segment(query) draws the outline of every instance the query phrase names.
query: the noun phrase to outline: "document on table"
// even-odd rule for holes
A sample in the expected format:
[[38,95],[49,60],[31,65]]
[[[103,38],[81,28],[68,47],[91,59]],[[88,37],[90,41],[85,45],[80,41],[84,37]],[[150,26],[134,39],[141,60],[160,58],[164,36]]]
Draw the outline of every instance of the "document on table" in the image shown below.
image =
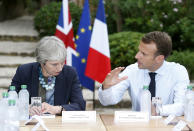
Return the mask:
[[55,118],[55,115],[54,115],[47,113],[45,114],[43,114],[39,117],[44,118]]

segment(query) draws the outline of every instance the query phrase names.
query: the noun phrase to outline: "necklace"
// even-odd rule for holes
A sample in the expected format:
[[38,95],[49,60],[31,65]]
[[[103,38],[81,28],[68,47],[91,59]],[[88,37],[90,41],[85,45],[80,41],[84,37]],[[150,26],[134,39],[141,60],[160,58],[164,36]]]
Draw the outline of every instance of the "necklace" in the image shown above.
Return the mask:
[[48,82],[46,83],[43,76],[41,68],[39,68],[39,81],[42,87],[46,89],[47,90],[52,90],[54,88],[55,84],[56,77],[54,76],[49,76],[48,78]]

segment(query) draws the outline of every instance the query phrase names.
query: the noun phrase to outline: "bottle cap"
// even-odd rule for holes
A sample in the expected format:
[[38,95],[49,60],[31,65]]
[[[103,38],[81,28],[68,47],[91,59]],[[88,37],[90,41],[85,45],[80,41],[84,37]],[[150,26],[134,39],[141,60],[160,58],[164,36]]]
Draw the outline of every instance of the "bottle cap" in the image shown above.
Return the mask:
[[15,90],[15,86],[10,86],[10,90],[13,91]]
[[149,88],[149,86],[145,86],[144,84],[143,88],[144,90],[148,90]]
[[3,92],[2,94],[3,98],[8,98],[8,93],[7,92]]
[[21,85],[22,90],[23,89],[27,89],[27,85]]
[[188,87],[187,85],[187,89],[192,90],[192,86],[190,84]]

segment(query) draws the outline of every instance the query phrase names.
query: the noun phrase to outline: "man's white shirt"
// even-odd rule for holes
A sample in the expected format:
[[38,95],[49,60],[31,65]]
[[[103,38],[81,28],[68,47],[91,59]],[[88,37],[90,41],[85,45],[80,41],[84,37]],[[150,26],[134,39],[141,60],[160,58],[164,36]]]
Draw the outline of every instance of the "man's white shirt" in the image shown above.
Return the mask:
[[[161,97],[163,105],[162,107],[161,114],[163,116],[167,116],[171,114],[174,114],[178,116],[183,115],[184,107],[184,101],[186,89],[190,82],[189,80],[188,73],[185,67],[177,63],[164,61],[162,65],[159,69],[155,71],[157,74],[155,78],[156,84],[156,97]],[[99,99],[101,103],[102,104],[106,106],[107,105],[112,105],[116,104],[121,101],[124,94],[127,89],[131,98],[132,104],[132,110],[136,111],[140,111],[140,94],[144,85],[149,85],[150,81],[149,70],[145,69],[139,69],[137,63],[125,67],[127,68],[121,73],[120,73],[119,77],[126,76],[129,78],[107,89],[103,90],[102,91],[102,87],[99,88]]]

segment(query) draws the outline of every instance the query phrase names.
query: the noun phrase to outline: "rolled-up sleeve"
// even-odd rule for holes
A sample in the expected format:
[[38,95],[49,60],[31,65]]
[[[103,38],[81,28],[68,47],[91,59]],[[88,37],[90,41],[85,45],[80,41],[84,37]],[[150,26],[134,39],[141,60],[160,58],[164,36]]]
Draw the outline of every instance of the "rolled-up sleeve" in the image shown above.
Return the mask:
[[179,116],[183,115],[184,111],[184,105],[185,95],[186,89],[189,84],[189,78],[188,73],[185,67],[183,66],[179,66],[179,67],[178,71],[174,74],[176,74],[174,79],[176,80],[176,83],[173,89],[174,89],[174,94],[173,98],[174,96],[173,104],[169,104],[165,105],[162,106],[161,115],[163,116],[167,116],[171,114],[173,114],[177,116]]

